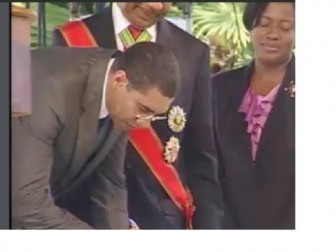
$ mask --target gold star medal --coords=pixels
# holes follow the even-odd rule
[[[164,157],[165,161],[169,164],[171,164],[175,162],[178,156],[179,151],[180,147],[179,141],[177,137],[171,136],[169,140],[166,144],[165,148]]]
[[[184,129],[186,121],[186,115],[182,108],[178,106],[175,106],[171,108],[168,115],[168,124],[170,128],[172,131],[177,133],[182,131]]]

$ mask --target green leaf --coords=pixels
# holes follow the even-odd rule
[[[211,41],[217,50],[220,50],[228,52],[233,51],[234,55],[230,58],[235,58],[237,62],[245,62],[245,58],[249,58],[250,47],[249,46],[251,42],[248,31],[247,32],[242,21],[243,14],[246,3],[226,2],[219,3],[193,3],[193,34],[197,37],[203,40]],[[212,61],[218,61],[217,59]]]

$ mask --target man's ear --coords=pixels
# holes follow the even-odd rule
[[[127,76],[125,71],[123,70],[118,70],[113,73],[112,74],[111,72],[112,78],[114,81],[115,87],[119,87],[126,86],[128,82]]]

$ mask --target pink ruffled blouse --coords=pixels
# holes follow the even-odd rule
[[[272,89],[266,96],[257,95],[250,87],[245,94],[242,102],[239,108],[238,112],[246,113],[245,120],[248,124],[247,128],[247,132],[250,134],[252,147],[252,157],[254,161],[255,159],[258,146],[262,132],[264,126],[271,110],[273,106],[273,103],[278,92],[280,84]]]

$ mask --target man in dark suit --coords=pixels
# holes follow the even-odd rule
[[[32,51],[33,98],[32,116],[14,118],[12,122],[12,228],[24,229],[124,229],[129,227],[127,208],[127,193],[124,176],[124,156],[127,140],[127,132],[134,127],[148,127],[151,121],[157,119],[156,115],[165,113],[173,100],[180,82],[180,74],[176,58],[170,50],[156,43],[144,42],[135,45],[123,53],[112,49],[51,48],[43,48]]]
[[[126,176],[129,193],[129,209],[130,215],[142,229],[181,229],[192,227],[198,229],[215,229],[220,227],[221,202],[220,191],[217,176],[217,164],[213,139],[212,109],[210,99],[210,87],[209,52],[208,46],[163,18],[169,10],[172,3],[114,3],[100,12],[81,21],[70,22],[54,30],[54,44],[66,46],[97,46],[105,48],[116,48],[122,50],[131,44],[144,40],[156,41],[171,49],[176,55],[182,75],[181,88],[169,112],[168,120],[153,123],[153,131],[144,133],[129,143],[126,159]],[[138,140],[150,139],[153,144],[151,150],[146,153],[146,148],[139,147]]]

